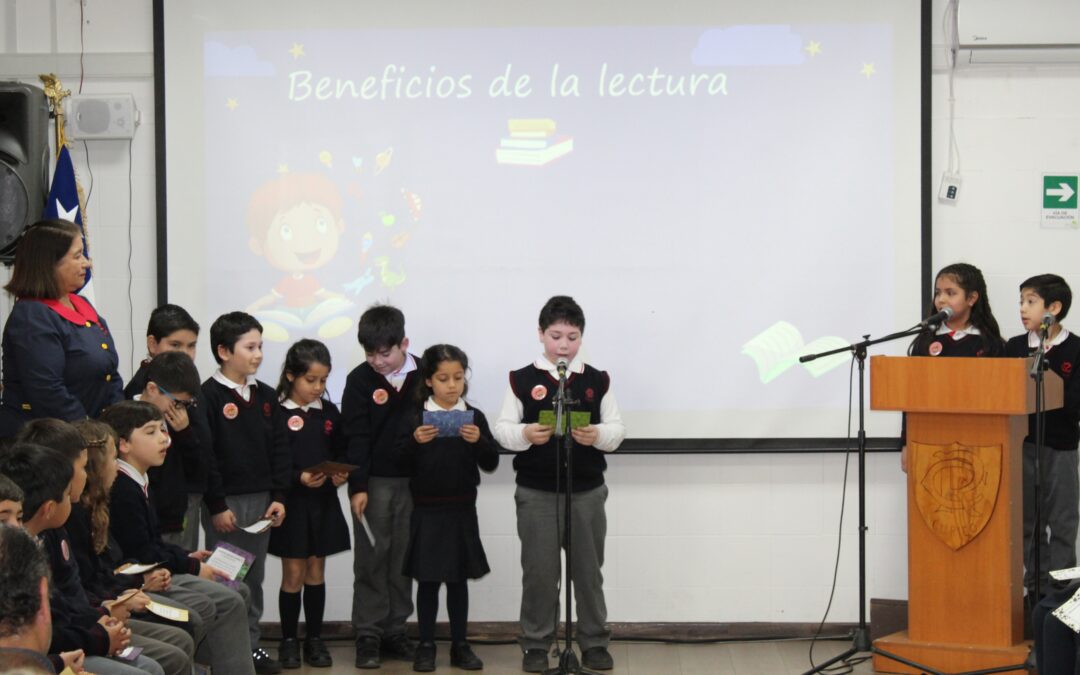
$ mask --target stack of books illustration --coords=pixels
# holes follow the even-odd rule
[[[537,119],[508,119],[509,135],[501,139],[500,147],[496,149],[496,159],[499,164],[540,166],[548,163],[571,152],[573,148],[573,137],[557,134],[556,121],[547,117]]]

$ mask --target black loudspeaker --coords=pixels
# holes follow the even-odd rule
[[[49,122],[49,106],[44,92],[36,86],[15,82],[0,82],[0,255],[10,256],[19,237],[25,228],[41,218],[49,188],[49,144],[48,140]]]

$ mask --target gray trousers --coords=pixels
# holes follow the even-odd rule
[[[352,620],[356,637],[381,637],[405,633],[405,621],[413,614],[412,579],[402,574],[410,533],[412,502],[408,478],[369,477],[368,502],[364,515],[374,535],[376,545],[372,546],[360,522],[353,517],[354,543],[354,588]]]
[[[269,530],[259,534],[252,534],[239,530],[228,533],[219,533],[213,527],[208,510],[203,510],[203,525],[206,535],[206,548],[212,550],[219,541],[227,542],[254,555],[255,559],[242,582],[250,592],[250,604],[248,608],[248,618],[250,642],[254,650],[259,647],[260,634],[259,623],[263,610],[263,586],[270,535]],[[243,495],[234,495],[225,497],[228,508],[234,513],[238,527],[249,526],[262,518],[271,502],[269,492],[263,492]]]
[[[131,618],[128,622],[128,626],[132,631],[131,644],[142,648],[144,654],[158,663],[166,675],[191,675],[194,656],[194,645],[192,637],[181,628],[171,625],[162,624]]]
[[[189,494],[184,521],[184,529],[180,532],[161,533],[161,538],[165,541],[181,547],[189,551],[199,550],[199,528],[202,498],[203,494]]]
[[[1076,566],[1076,543],[1080,503],[1080,478],[1078,474],[1078,451],[1062,451],[1044,447],[1039,457],[1041,479],[1040,483],[1039,516],[1041,533],[1038,539],[1040,547],[1040,588],[1044,595],[1049,589],[1049,571]],[[1025,587],[1034,591],[1034,551],[1032,542],[1036,507],[1034,491],[1035,473],[1035,444],[1025,442],[1023,452],[1023,531],[1024,541]]]
[[[249,639],[247,618],[248,590],[242,584],[240,593],[217,582],[206,580],[190,574],[173,575],[170,589],[162,594],[154,593],[150,595],[166,604],[188,610],[194,637],[196,662],[212,665],[213,672],[243,675],[254,675],[254,670]]]
[[[102,675],[147,675],[164,675],[164,671],[158,663],[144,654],[140,654],[134,661],[127,661],[113,657],[87,656],[84,662],[85,671]]]
[[[519,641],[522,649],[548,649],[555,638],[561,597],[566,591],[559,588],[562,569],[561,550],[565,535],[564,495],[517,486],[515,493],[518,535],[521,542],[522,596],[520,616],[521,630]],[[571,529],[573,589],[576,608],[576,638],[581,651],[596,647],[607,647],[610,639],[602,573],[606,532],[605,504],[608,493],[607,485],[572,495],[572,525]]]

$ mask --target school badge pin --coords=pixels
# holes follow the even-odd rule
[[[942,343],[938,341],[934,341],[929,345],[928,349],[929,355],[933,356],[937,356],[941,354],[943,347]]]
[[[293,431],[299,431],[303,428],[304,424],[304,419],[299,415],[293,415],[288,419],[287,424],[289,429]]]
[[[374,391],[372,395],[373,401],[378,405],[384,405],[388,401],[389,395],[387,391],[383,388],[379,388]]]
[[[543,384],[538,384],[532,388],[531,392],[531,396],[534,400],[539,401],[544,399],[547,395],[547,389]]]
[[[326,420],[324,423],[324,434],[328,436],[332,434],[334,426],[332,420]]]
[[[912,468],[915,484],[914,495],[919,512],[926,524],[939,540],[955,551],[976,538],[987,524],[995,508],[1002,472],[1002,445],[982,446],[970,446],[954,443],[947,445],[935,445],[909,442],[909,448],[912,453]]]
[[[235,403],[230,402],[225,404],[222,410],[223,415],[226,419],[231,420],[235,419],[238,415],[239,410]]]

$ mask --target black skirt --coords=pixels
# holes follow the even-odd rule
[[[409,545],[405,555],[403,574],[423,582],[456,582],[479,578],[487,574],[490,570],[480,537],[475,502],[462,504],[432,505],[415,505],[412,513]]]
[[[270,554],[284,558],[324,557],[351,549],[350,533],[336,492],[296,488],[285,501],[286,515],[281,527],[272,528],[268,550]]]

